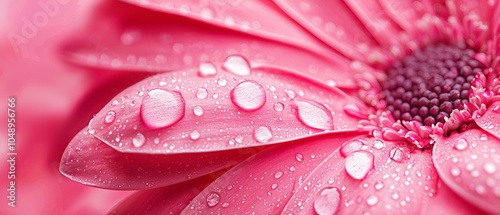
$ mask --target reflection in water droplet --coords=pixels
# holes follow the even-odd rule
[[[115,114],[116,115],[114,111],[109,111],[106,115],[104,121],[105,123],[109,123],[108,124],[113,122],[115,118]]]
[[[204,112],[203,108],[200,106],[195,106],[193,109],[193,113],[197,116],[202,116]]]
[[[453,147],[454,147],[454,149],[461,151],[466,149],[469,145],[467,140],[462,138],[458,139],[455,143]]]
[[[142,104],[140,111],[142,120],[146,126],[152,129],[164,128],[172,125],[176,123],[184,116],[185,110],[185,101],[180,92],[160,89],[156,89],[148,92],[148,95],[143,99]]]
[[[265,104],[266,100],[266,94],[263,87],[259,83],[252,81],[243,81],[236,86],[231,92],[231,100],[233,104],[242,109],[246,111],[254,111],[259,109]]]
[[[284,110],[284,104],[280,102],[276,102],[278,103],[275,103],[273,107],[275,111],[276,111],[280,112]]]
[[[373,154],[367,151],[357,151],[347,156],[345,163],[345,168],[347,172],[352,178],[360,180],[365,178],[369,171],[373,169],[374,165],[374,158]]]
[[[228,71],[241,76],[246,76],[250,75],[251,72],[251,68],[248,61],[242,56],[238,55],[232,55],[227,58],[223,64],[223,68]]]
[[[198,66],[199,71],[199,75],[203,77],[212,76],[216,74],[217,72],[217,70],[215,66],[211,63],[200,63],[199,68]]]
[[[331,113],[326,107],[319,103],[314,101],[302,99],[295,99],[294,102],[293,109],[297,117],[303,124],[312,128],[324,130],[333,130],[333,118]]]
[[[391,160],[398,162],[401,162],[403,158],[403,151],[399,148],[395,148],[390,151],[390,156]]]
[[[141,147],[145,142],[145,136],[143,134],[139,133],[137,133],[135,137],[132,140],[132,144],[133,142],[134,147]]]
[[[196,130],[194,130],[194,131],[190,133],[190,136],[191,140],[198,140],[200,137],[200,133]]]
[[[213,207],[215,206],[219,203],[220,199],[220,195],[218,193],[214,192],[211,192],[207,194],[206,198],[207,204],[209,207]]]
[[[347,142],[344,143],[341,147],[339,151],[342,156],[345,157],[346,157],[351,153],[355,151],[361,150],[364,145],[364,144],[361,140],[355,139],[356,140],[351,140]]]
[[[339,207],[341,199],[340,195],[340,191],[337,188],[333,187],[327,187],[319,191],[316,196],[313,205],[315,212],[320,215],[331,215],[336,213]]]
[[[296,160],[300,162],[302,162],[304,158],[304,156],[303,155],[299,153],[300,154],[296,154]]]
[[[257,141],[261,143],[265,143],[272,139],[272,135],[271,131],[268,127],[262,126],[263,127],[258,127],[258,128],[254,130],[254,137]]]
[[[203,88],[199,88],[196,94],[196,97],[200,99],[204,99],[207,98],[208,94],[208,93],[207,89]]]

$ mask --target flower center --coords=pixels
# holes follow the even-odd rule
[[[387,104],[386,109],[391,112],[395,120],[410,121],[417,121],[429,126],[439,122],[445,123],[445,117],[449,117],[450,113],[455,109],[460,110],[464,108],[464,103],[468,102],[469,94],[471,87],[471,81],[475,79],[475,74],[482,71],[486,66],[474,58],[475,51],[467,48],[444,44],[436,44],[427,47],[422,51],[418,51],[395,63],[387,72],[388,78],[383,85],[384,98]]]

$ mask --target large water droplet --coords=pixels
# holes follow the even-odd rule
[[[332,215],[336,213],[340,204],[341,199],[340,195],[340,191],[336,188],[327,187],[323,189],[317,194],[313,204],[315,212],[320,215]]]
[[[231,101],[238,107],[246,111],[254,111],[259,109],[265,104],[266,100],[266,94],[264,89],[259,83],[252,81],[243,81],[236,86],[231,92]]]
[[[342,156],[345,157],[346,157],[351,153],[355,151],[361,150],[364,145],[364,144],[361,140],[357,140],[357,139],[355,140],[351,140],[344,143],[341,147],[339,151]]]
[[[295,113],[297,117],[303,124],[312,128],[324,130],[333,130],[333,118],[331,112],[323,105],[317,102],[309,100],[301,99],[298,98],[294,100],[293,108]]]
[[[254,137],[257,141],[261,143],[265,143],[272,139],[272,135],[271,131],[268,127],[262,126],[263,127],[258,127],[258,128],[254,130]]]
[[[461,151],[466,149],[469,145],[467,140],[462,138],[461,138],[456,141],[458,142],[455,142],[453,148],[454,146],[454,149]]]
[[[345,164],[345,168],[347,172],[352,178],[360,180],[365,178],[369,171],[373,169],[374,165],[374,157],[372,153],[365,151],[357,151],[347,156]]]
[[[160,89],[156,89],[148,92],[148,94],[143,100],[140,113],[143,121],[148,128],[154,129],[167,127],[172,125],[176,123],[184,116],[185,110],[185,101],[180,92]]]
[[[145,143],[145,139],[146,140],[144,135],[140,133],[137,133],[135,137],[132,140],[132,144],[133,142],[134,147],[140,147]]]
[[[116,115],[115,111],[109,111],[106,115],[104,121],[104,122],[110,124],[108,123],[112,123],[115,119],[115,115]]]
[[[193,109],[193,113],[197,116],[202,116],[204,112],[203,108],[200,106],[195,106]]]
[[[199,88],[196,94],[196,97],[200,99],[204,99],[207,98],[208,94],[208,93],[207,89],[203,88]]]
[[[219,203],[220,199],[220,195],[218,193],[214,192],[211,192],[207,194],[206,198],[207,204],[209,207],[213,207],[215,206]]]
[[[211,63],[201,63],[199,66],[199,75],[203,77],[212,76],[216,74],[217,72],[217,70],[215,66]]]
[[[243,76],[247,76],[251,73],[251,68],[248,61],[242,56],[238,55],[232,55],[227,58],[223,64],[224,69],[237,75]]]

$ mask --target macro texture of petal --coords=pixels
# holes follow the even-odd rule
[[[465,215],[471,215],[484,214],[485,212],[472,205],[468,201],[464,199],[459,196],[445,184],[439,181],[438,187],[437,194],[430,199],[425,205],[422,205],[422,210],[420,214],[424,215],[429,214],[442,214]]]
[[[62,158],[60,166],[60,171],[66,176],[81,183],[89,185],[103,188],[119,190],[142,189],[148,189],[160,187],[185,181],[205,175],[231,166],[258,152],[260,148],[254,148],[250,150],[230,150],[219,152],[204,153],[199,155],[195,154],[185,154],[163,155],[139,154],[121,153],[110,147],[84,130],[77,135],[68,146]]]
[[[489,107],[483,115],[477,118],[475,118],[475,122],[484,130],[497,137],[498,138],[500,138],[500,102],[495,102]]]
[[[216,180],[198,195],[185,209],[182,214],[217,214],[221,213],[230,214],[250,213],[254,212],[258,214],[279,214],[293,194],[294,190],[299,187],[303,180],[329,153],[337,148],[344,142],[362,134],[355,132],[339,132],[341,133],[323,135],[276,146],[260,153],[246,160],[227,172]]]
[[[458,134],[453,134],[449,137],[443,137],[438,140],[434,146],[433,153],[433,160],[441,179],[455,192],[470,203],[490,213],[496,214],[500,214],[500,208],[497,206],[500,201],[500,156],[500,140],[492,135],[480,129],[471,129]]]
[[[423,204],[427,203],[435,193],[438,178],[433,166],[430,153],[417,150],[410,153],[404,144],[384,141],[371,138],[360,138],[346,142],[343,146],[332,153],[306,178],[296,190],[284,210],[284,215],[300,211],[300,214],[386,214],[420,214]]]
[[[281,70],[262,68],[253,68],[243,65],[219,65],[207,63],[198,68],[176,71],[153,76],[130,87],[111,100],[89,123],[89,132],[119,151],[156,154],[175,153],[204,152],[267,145],[305,137],[315,134],[338,130],[355,129],[359,119],[347,114],[344,109],[346,105],[357,104],[355,100],[335,88],[326,88],[300,76]],[[249,73],[242,76],[234,73]],[[358,107],[362,109],[364,105],[359,103]],[[235,55],[235,60],[242,59]]]
[[[353,73],[349,72],[350,66],[348,59],[329,49],[320,50],[303,44],[305,47],[274,41],[184,17],[173,14],[154,11],[119,2],[105,2],[92,18],[93,22],[86,27],[85,34],[78,34],[63,47],[63,54],[68,61],[84,66],[120,70],[154,71],[161,72],[195,66],[201,63],[210,61],[217,62],[224,62],[228,55],[238,54],[247,58],[252,66],[271,65],[275,67],[284,67],[299,71],[308,77],[326,85],[334,85],[341,87],[351,88],[355,87]]]

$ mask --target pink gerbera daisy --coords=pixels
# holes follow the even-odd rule
[[[108,189],[141,190],[113,209],[114,213],[233,214],[353,214],[486,213],[499,214],[500,190],[500,72],[497,68],[499,9],[497,1],[444,1],[416,0],[388,1],[286,1],[237,1],[132,0],[125,3],[108,2],[95,12],[83,36],[78,36],[63,48],[64,58],[75,64],[108,70],[161,72],[125,89],[110,101],[70,143],[62,158],[60,169],[64,175],[80,183]]]

